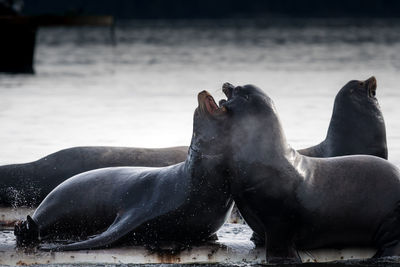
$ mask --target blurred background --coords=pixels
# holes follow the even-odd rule
[[[0,27],[3,31],[0,48],[0,64],[10,58],[15,62],[13,54],[22,55],[31,48],[32,61],[23,68],[25,74],[9,71],[0,74],[0,164],[31,161],[63,148],[86,145],[161,147],[189,144],[192,130],[192,114],[197,105],[197,92],[206,89],[218,99],[224,97],[221,91],[222,84],[227,81],[237,85],[252,83],[264,89],[274,100],[290,143],[297,149],[317,144],[325,138],[336,92],[351,79],[364,80],[373,75],[378,79],[377,96],[386,120],[389,152],[389,159],[400,167],[400,123],[398,119],[400,94],[399,80],[400,60],[400,1],[372,0],[263,0],[247,1],[229,0],[212,1],[156,0],[68,0],[35,0],[17,1],[1,0]],[[5,45],[10,35],[18,39],[17,44]],[[20,27],[29,34],[19,34]]]

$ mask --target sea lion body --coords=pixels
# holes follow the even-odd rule
[[[2,184],[0,188],[0,205],[5,206],[28,206],[35,207],[57,186],[67,179],[77,174],[96,169],[108,167],[129,166],[161,167],[183,162],[187,156],[188,147],[183,146],[179,147],[159,148],[144,148],[114,147],[101,146],[97,147],[75,147],[59,151],[49,155],[37,161],[29,163],[0,166],[0,180]]]
[[[101,169],[90,171],[71,178],[51,192],[35,212],[32,217],[40,230],[40,236],[45,240],[53,240],[65,236],[88,236],[97,234],[104,229],[108,229],[96,238],[70,245],[57,248],[61,250],[72,250],[93,248],[107,246],[109,235],[118,235],[142,244],[166,241],[177,241],[188,244],[206,240],[220,228],[229,215],[232,205],[232,201],[229,197],[227,188],[222,187],[220,180],[215,183],[204,180],[194,182],[187,175],[188,164],[181,163],[170,167],[158,168],[123,167]],[[97,192],[102,192],[100,197]]]
[[[400,203],[400,171],[394,165],[380,158],[369,156],[348,156],[318,160],[308,158],[298,155],[302,163],[297,166],[297,170],[306,168],[311,171],[300,178],[304,178],[295,192],[301,202],[303,227],[295,241],[296,246],[302,249],[309,249],[330,246],[370,246],[379,247],[380,236],[375,236],[378,231],[387,231],[396,238],[400,238],[400,214],[397,208]],[[396,222],[386,228],[384,224],[392,216],[396,216]]]
[[[17,223],[14,231],[19,245],[42,240],[52,240],[67,236],[87,237],[98,233],[96,237],[71,244],[41,247],[46,250],[75,250],[105,247],[125,239],[144,244],[154,244],[162,241],[186,243],[190,244],[210,238],[223,224],[231,212],[233,204],[227,181],[227,170],[224,158],[225,140],[220,138],[225,135],[224,121],[219,120],[223,113],[209,94],[204,91],[199,94],[199,106],[195,111],[192,142],[185,162],[162,168],[126,167],[105,168],[82,173],[67,180],[55,188],[38,207],[32,217],[28,217],[27,221]]]
[[[396,208],[400,201],[400,174],[397,168],[383,159],[371,156],[347,156],[323,159],[316,159],[303,156],[293,151],[294,158],[288,159],[287,164],[281,164],[264,170],[262,178],[253,180],[245,176],[246,181],[238,182],[233,192],[240,192],[234,199],[242,215],[251,228],[259,235],[263,236],[267,231],[267,238],[270,229],[274,229],[274,235],[279,233],[273,223],[279,223],[286,233],[292,230],[292,240],[296,248],[305,250],[328,247],[341,248],[355,246],[379,246],[373,238],[381,223],[392,215],[400,216]],[[400,230],[395,229],[400,225],[400,220],[396,224],[387,229],[400,238]],[[251,175],[260,175],[254,171]],[[253,214],[257,214],[257,218],[253,218]],[[275,222],[270,224],[262,222]],[[294,166],[291,162],[297,162]]]
[[[300,261],[295,249],[311,249],[328,247],[365,246],[373,246],[378,250],[374,257],[400,255],[400,173],[397,167],[387,161],[377,157],[365,155],[346,156],[331,158],[314,158],[301,155],[288,145],[272,100],[258,88],[248,85],[229,89],[228,100],[224,104],[232,124],[231,133],[231,191],[236,204],[245,220],[258,235],[266,237],[267,259],[272,262]]]

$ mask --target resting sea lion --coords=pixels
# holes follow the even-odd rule
[[[53,239],[63,235],[77,236],[89,236],[107,229],[94,238],[70,244],[43,248],[61,250],[75,250],[105,247],[123,239],[131,239],[141,243],[152,243],[162,241],[175,241],[189,243],[205,240],[214,234],[223,224],[230,213],[233,205],[227,182],[226,162],[224,158],[226,143],[225,111],[216,105],[214,99],[204,90],[198,96],[199,106],[194,113],[193,135],[187,159],[183,163],[161,168],[129,167],[120,167],[99,169],[80,174],[67,180],[54,189],[45,199],[27,221],[18,223],[14,228],[18,244],[47,239]]]
[[[229,100],[221,105],[227,110],[231,126],[230,173],[231,193],[242,215],[251,228],[260,235],[266,237],[267,260],[271,262],[300,261],[295,249],[307,250],[326,247],[371,246],[377,248],[376,257],[400,255],[400,172],[397,167],[385,160],[374,156],[362,155],[327,158],[314,158],[301,155],[288,144],[272,101],[264,92],[252,85],[225,88]]]
[[[57,186],[67,179],[77,174],[91,170],[107,167],[130,166],[163,167],[182,162],[186,159],[187,155],[188,147],[155,148],[109,147],[75,147],[59,151],[34,162],[22,164],[5,165],[0,167],[0,205],[5,206],[28,206],[33,207],[38,206],[43,199]]]
[[[324,141],[317,145],[309,148],[298,150],[300,154],[313,157],[333,157],[337,156],[361,154],[372,155],[387,159],[388,157],[386,137],[386,130],[383,116],[376,97],[377,82],[374,76],[364,81],[360,81],[354,80],[349,82],[340,90],[336,96],[332,115],[327,135]]]

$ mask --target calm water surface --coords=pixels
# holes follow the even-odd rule
[[[113,33],[109,28],[44,28],[39,30],[37,38],[35,75],[0,75],[0,164],[31,161],[57,150],[73,146],[92,145],[159,147],[190,144],[193,112],[197,105],[197,92],[207,89],[217,98],[222,98],[221,85],[227,81],[236,84],[252,83],[264,89],[274,100],[290,143],[297,149],[317,144],[325,138],[336,93],[350,79],[365,79],[374,74],[378,81],[377,95],[386,120],[390,160],[400,167],[400,122],[398,118],[400,95],[399,77],[400,63],[400,22],[385,21],[356,25],[346,23],[309,23],[299,22],[274,26],[270,24],[255,24],[248,22],[229,22],[216,24],[210,21],[164,23],[152,21],[148,22],[133,22],[117,24]]]

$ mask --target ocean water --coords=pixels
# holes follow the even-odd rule
[[[300,20],[287,22],[283,20],[278,22],[232,21],[134,21],[117,23],[114,28],[41,28],[38,32],[35,59],[36,75],[0,75],[0,164],[17,163],[35,160],[45,155],[67,147],[85,145],[160,147],[189,144],[192,130],[192,114],[197,105],[197,92],[206,89],[218,99],[224,97],[221,91],[222,84],[227,81],[236,85],[252,83],[264,89],[274,100],[289,141],[294,148],[303,148],[317,144],[325,138],[336,93],[348,81],[354,79],[366,79],[374,74],[378,81],[377,96],[386,120],[389,154],[389,159],[400,167],[400,123],[398,119],[400,95],[399,77],[400,63],[400,21],[366,21],[361,23],[349,20],[331,21],[310,21]]]

